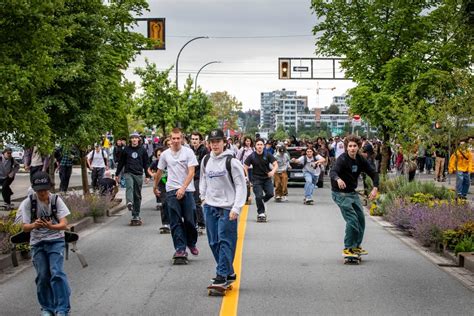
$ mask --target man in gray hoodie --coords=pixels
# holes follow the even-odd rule
[[[12,207],[11,201],[11,197],[13,193],[10,186],[14,180],[15,176],[19,169],[19,165],[12,156],[12,148],[5,148],[0,156],[0,184],[2,187],[2,195],[5,205],[8,209]]]
[[[237,219],[242,208],[246,201],[247,190],[245,176],[243,168],[239,160],[233,158],[234,152],[229,149],[224,151],[225,145],[224,138],[224,134],[221,129],[211,130],[208,138],[211,144],[211,153],[206,156],[201,163],[200,180],[200,194],[203,206],[206,222],[206,227],[209,245],[213,254],[217,264],[216,271],[216,276],[211,286],[223,287],[236,280],[236,275],[233,268],[233,262],[236,248],[237,238]]]

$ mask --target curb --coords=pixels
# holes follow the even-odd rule
[[[13,267],[11,256],[11,254],[0,254],[0,284],[4,283],[7,280],[12,276],[22,272],[22,271],[31,266],[31,259],[26,259],[18,258],[19,263],[19,267]],[[94,225],[94,219],[90,216],[82,219],[74,223],[68,225],[68,228],[70,231],[78,233]],[[116,216],[116,214],[120,212],[126,208],[126,205],[123,205],[121,200],[120,203],[114,207],[107,211],[106,217]],[[2,273],[6,275],[6,278],[2,277]]]
[[[381,226],[387,231],[413,250],[417,252],[427,259],[441,270],[453,277],[464,285],[468,289],[474,292],[474,273],[458,265],[457,258],[447,255],[443,256],[433,252],[428,248],[423,247],[414,239],[405,232],[398,229],[391,223],[383,220],[381,216],[372,216],[366,206],[365,208],[367,215],[372,220]]]

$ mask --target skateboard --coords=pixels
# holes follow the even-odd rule
[[[169,234],[170,232],[170,228],[165,226],[163,226],[159,228],[159,233],[162,234]]]
[[[233,281],[231,282],[227,282],[223,285],[214,285],[212,284],[207,287],[209,296],[225,296],[227,292],[228,291],[232,290],[233,286],[232,285]]]
[[[356,255],[352,256],[345,256],[344,259],[344,264],[353,264],[358,265],[360,264],[362,259],[361,258],[359,255]]]
[[[267,217],[262,217],[262,218],[257,216],[257,222],[263,222],[261,223],[267,222]]]
[[[174,255],[172,259],[173,266],[174,265],[184,265],[188,264],[188,258],[185,254],[185,256],[178,256]]]
[[[130,222],[130,226],[141,226],[143,224],[142,220],[133,220],[133,218]]]
[[[313,205],[314,202],[315,201],[311,200],[306,201],[305,199],[304,204],[307,205]]]

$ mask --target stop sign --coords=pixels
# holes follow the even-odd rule
[[[356,121],[360,120],[360,115],[356,115],[358,114],[354,115],[353,114],[353,119]]]

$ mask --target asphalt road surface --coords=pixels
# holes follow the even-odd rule
[[[245,237],[243,241],[241,283],[227,298],[208,297],[206,288],[214,274],[215,264],[204,235],[197,243],[202,253],[197,257],[191,257],[187,266],[172,266],[171,261],[173,249],[170,235],[158,235],[160,220],[150,186],[144,189],[143,213],[144,227],[128,227],[129,215],[127,211],[103,224],[98,225],[82,234],[79,246],[90,265],[84,270],[75,256],[71,255],[65,266],[72,289],[72,315],[219,315],[223,301],[239,295],[237,308],[239,315],[430,315],[474,315],[474,294],[459,282],[368,218],[364,247],[370,252],[359,266],[344,265],[342,258],[344,224],[338,208],[331,200],[328,187],[315,192],[315,206],[303,205],[303,188],[291,188],[289,202],[276,204],[272,199],[267,205],[269,222],[256,224],[255,204],[251,205],[248,214]],[[0,284],[0,315],[39,315],[34,283],[35,273],[32,267]]]

